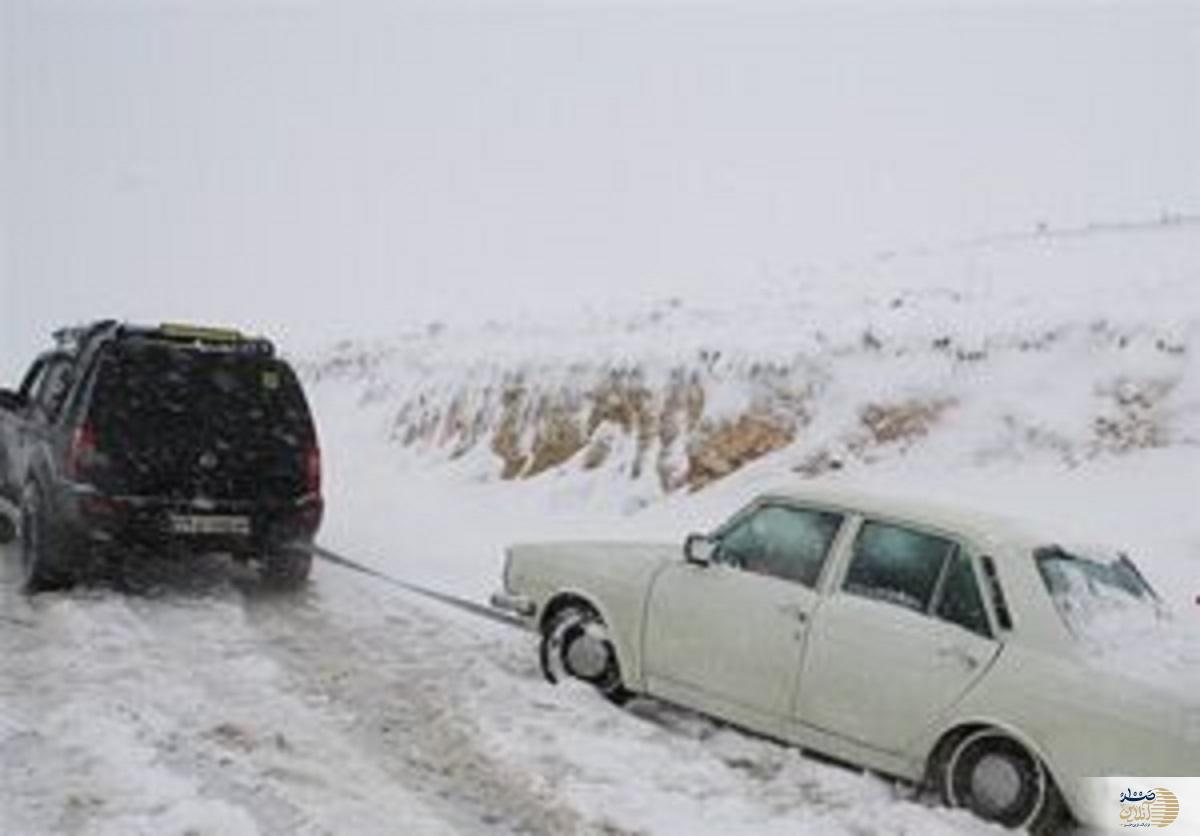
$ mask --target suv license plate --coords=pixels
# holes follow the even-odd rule
[[[245,516],[223,515],[193,515],[169,514],[169,526],[173,533],[201,535],[208,534],[222,534],[249,535],[251,527],[249,518]]]

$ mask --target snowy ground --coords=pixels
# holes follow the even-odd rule
[[[886,781],[816,760],[649,700],[618,710],[582,687],[548,687],[536,670],[534,637],[416,597],[330,565],[318,564],[310,590],[295,596],[265,595],[247,574],[213,557],[153,596],[129,597],[96,589],[27,599],[13,588],[9,548],[0,580],[0,833],[177,836],[264,834],[620,833],[657,834],[942,834],[998,832],[963,814],[913,799]],[[846,337],[810,347],[840,382],[832,413],[853,414],[854,398],[896,375],[931,390],[971,378],[967,411],[935,437],[827,472],[824,479],[1043,518],[1072,539],[1105,540],[1128,548],[1177,613],[1182,633],[1200,628],[1200,521],[1196,501],[1200,464],[1195,337],[1200,331],[1195,272],[1196,230],[1137,232],[1141,254],[1160,253],[1153,270],[1128,255],[1130,241],[1071,239],[1049,267],[1039,240],[993,257],[970,249],[974,293],[944,309],[932,304],[957,277],[947,261],[906,260],[870,289],[841,288],[820,318]],[[564,467],[527,481],[501,482],[485,445],[458,459],[399,448],[388,436],[393,404],[386,395],[364,399],[363,380],[331,379],[310,388],[322,435],[329,511],[323,544],[399,577],[481,601],[496,588],[504,545],[515,540],[599,536],[680,541],[688,531],[712,527],[757,491],[801,478],[793,470],[809,449],[782,449],[699,493],[656,495],[621,472]],[[1162,421],[1166,438],[1144,448],[1063,457],[1059,446],[1017,445],[998,455],[977,455],[1011,403],[1066,443],[1089,428],[1095,383],[1132,368],[1175,381]],[[946,366],[932,379],[910,351],[863,360],[839,350],[879,320],[895,324],[883,337],[913,351],[943,332],[999,351],[995,365]],[[654,319],[612,349],[586,336],[564,343],[561,332],[508,337],[493,328],[489,363],[538,355],[653,354]],[[776,353],[789,317],[764,315],[765,329],[750,314],[713,322],[705,340],[744,341],[743,354]],[[1042,326],[1068,335],[1057,354],[1002,349]],[[1131,352],[1069,336],[1102,319],[1106,334],[1131,333]],[[1039,288],[1059,273],[1073,278],[1051,304],[1039,304]],[[894,288],[909,289],[914,302],[891,306]],[[464,363],[491,344],[459,347]],[[675,335],[695,333],[695,321],[675,326]],[[769,298],[747,310],[783,309]],[[1167,353],[1154,344],[1164,333],[1173,340]],[[1105,279],[1089,294],[1087,275]]]

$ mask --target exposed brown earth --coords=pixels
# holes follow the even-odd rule
[[[898,402],[869,404],[860,412],[860,421],[866,432],[858,443],[862,446],[896,444],[909,444],[928,435],[931,429],[956,402],[952,399],[941,399],[923,400],[911,399]]]
[[[949,413],[961,409],[963,421],[978,421],[980,405],[995,432],[972,454],[981,459],[1014,455],[1021,450],[1042,450],[1072,465],[1094,457],[1197,440],[1179,416],[1195,407],[1179,376],[1102,378],[1092,391],[1091,411],[1068,423],[1044,419],[1036,408],[1007,407],[995,412],[986,407],[989,394],[944,379],[941,392],[897,398],[865,395],[862,407],[846,412],[839,425],[826,413],[818,428],[812,421],[824,409],[846,409],[828,356],[752,361],[707,349],[673,367],[593,362],[503,364],[480,361],[439,373],[436,362],[417,355],[406,364],[413,377],[381,371],[397,362],[393,351],[368,350],[346,353],[303,369],[312,381],[340,378],[364,382],[360,400],[393,403],[390,438],[410,448],[435,451],[450,459],[485,450],[496,456],[496,473],[503,479],[528,479],[556,469],[607,470],[634,479],[650,478],[664,493],[699,489],[781,449],[797,446],[791,471],[812,478],[852,464],[869,464],[889,455],[902,455],[938,431]],[[995,344],[969,350],[947,337],[933,340],[931,354],[957,369],[967,362],[983,362],[996,347],[1027,353],[1048,353],[1071,335],[1066,329],[1024,335],[1015,345]],[[1087,331],[1091,350],[1128,351],[1135,337],[1101,323]],[[1186,356],[1186,345],[1159,336],[1153,348],[1172,359]],[[874,356],[891,346],[873,334],[849,353]],[[426,382],[402,390],[405,380]]]
[[[787,446],[795,440],[797,427],[784,425],[767,416],[746,414],[735,420],[699,437],[689,449],[687,483],[693,491],[735,471],[751,461]]]
[[[720,419],[706,416],[705,386],[698,371],[672,369],[667,380],[649,383],[638,368],[615,368],[592,374],[589,386],[539,385],[523,374],[508,375],[499,386],[459,390],[451,394],[425,392],[404,402],[396,412],[391,436],[406,446],[448,447],[450,457],[458,457],[484,443],[499,460],[500,476],[505,479],[529,478],[574,461],[584,470],[616,465],[636,479],[651,471],[663,491],[698,488],[792,442],[807,419],[805,405],[810,396],[809,387],[791,385],[788,369],[750,369],[755,392],[743,414]],[[612,460],[619,446],[623,461]]]
[[[951,398],[911,399],[901,401],[869,404],[858,413],[858,425],[843,441],[844,453],[840,455],[824,447],[812,453],[792,470],[811,479],[846,466],[846,457],[860,461],[868,461],[875,451],[888,446],[905,450],[927,436],[942,419],[945,413],[957,406],[957,402]]]
[[[801,380],[795,369],[762,365],[746,369],[738,382],[753,392],[740,414],[718,418],[707,415],[706,385],[729,385],[729,381],[704,380],[701,372],[674,369],[666,382],[648,383],[639,369],[611,369],[591,376],[591,386],[537,385],[522,373],[509,376],[501,386],[461,390],[439,399],[436,393],[423,394],[403,404],[396,414],[392,435],[407,446],[439,446],[456,458],[485,442],[499,460],[499,475],[505,479],[525,479],[564,466],[590,470],[612,466],[636,480],[650,470],[663,492],[701,488],[800,440],[821,387]],[[1009,432],[1020,432],[1024,445],[1059,451],[1069,462],[1107,452],[1162,446],[1169,440],[1163,404],[1174,388],[1169,381],[1119,379],[1096,392],[1107,408],[1092,420],[1093,440],[1080,446],[1032,426],[1013,424]],[[854,462],[871,462],[884,450],[904,452],[931,434],[958,403],[953,397],[929,397],[867,403],[833,449],[824,446],[808,453],[792,470],[811,479]]]

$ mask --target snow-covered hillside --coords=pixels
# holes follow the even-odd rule
[[[537,323],[433,324],[375,346],[344,343],[305,367],[318,388],[349,381],[359,402],[384,418],[386,435],[401,452],[436,460],[474,458],[483,477],[526,478],[561,471],[594,472],[598,491],[610,498],[609,477],[618,473],[633,483],[618,494],[637,503],[712,482],[769,453],[786,450],[776,467],[808,478],[900,455],[939,454],[964,464],[1047,459],[1071,468],[1113,454],[1200,444],[1200,224],[1181,221],[980,240],[929,252],[887,255],[865,264],[789,274],[731,288],[724,300],[667,300],[636,312],[589,314]]]

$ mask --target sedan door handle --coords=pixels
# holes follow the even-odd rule
[[[798,604],[782,604],[777,606],[777,610],[782,614],[799,622],[804,623],[808,621],[808,612]]]
[[[946,659],[951,659],[958,662],[971,670],[976,669],[981,663],[975,656],[965,649],[957,646],[940,647],[935,653],[939,658]]]

